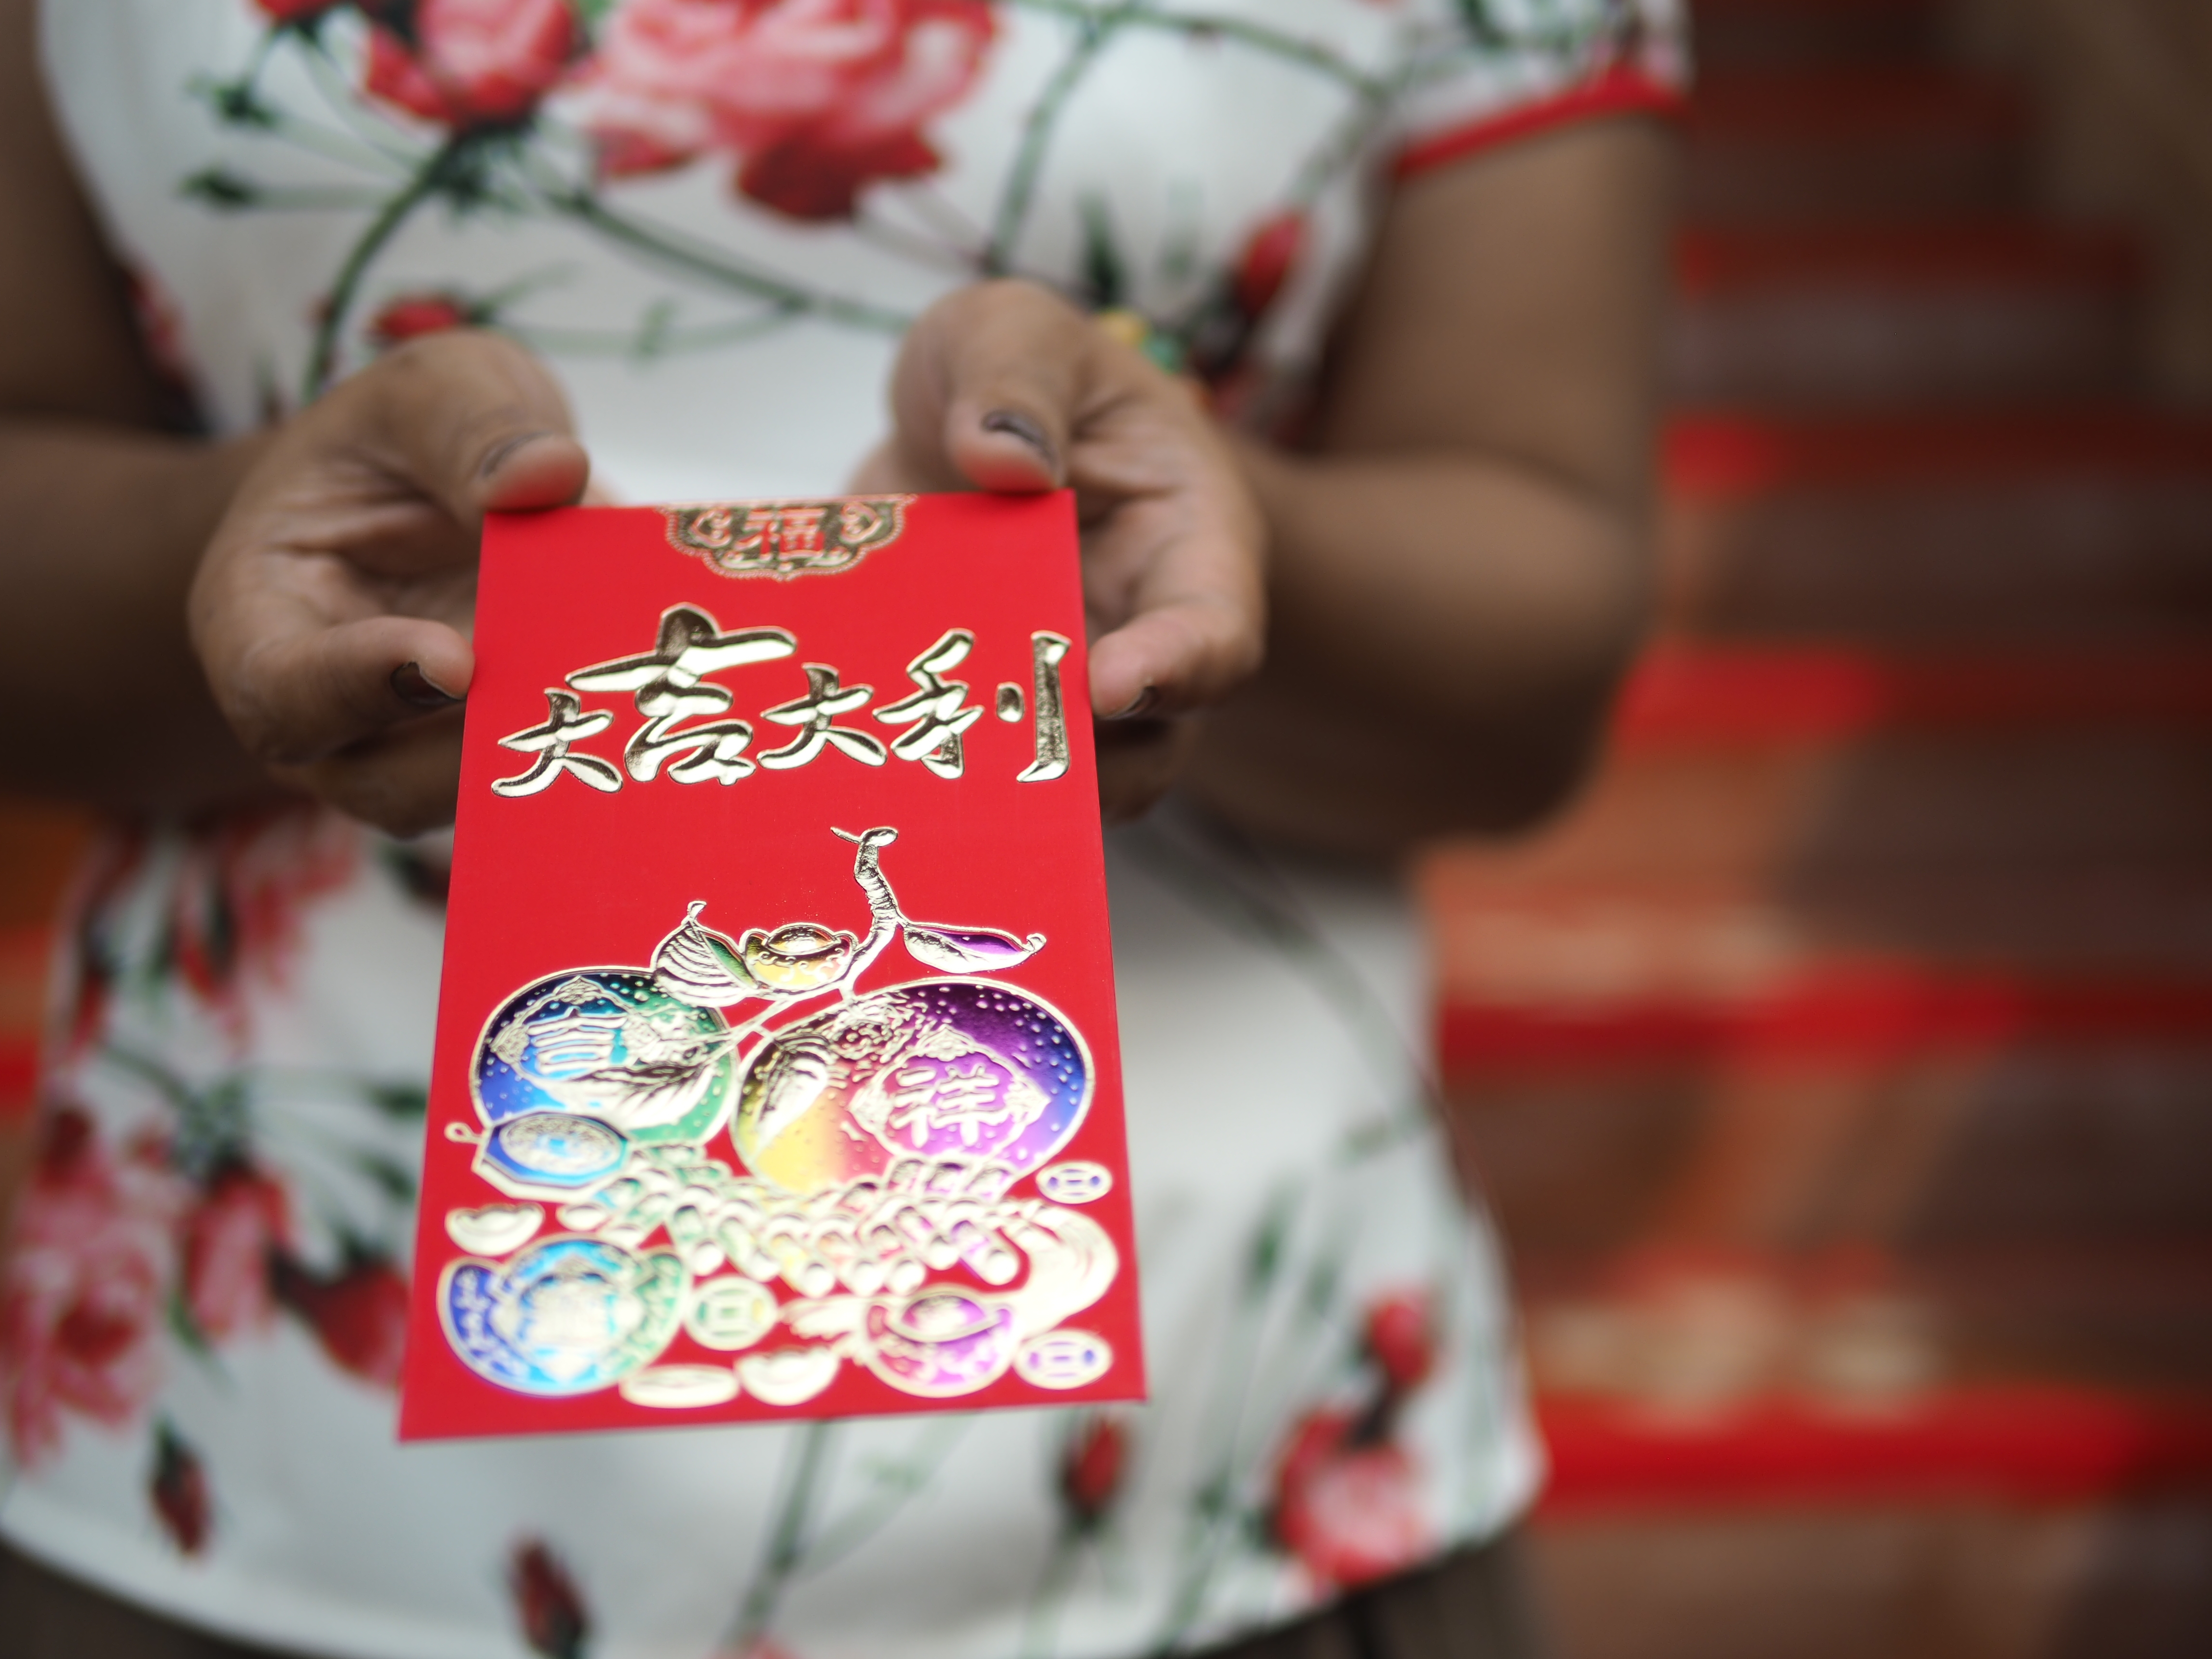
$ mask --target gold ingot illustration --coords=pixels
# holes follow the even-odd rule
[[[739,950],[747,971],[764,989],[788,994],[814,990],[833,984],[845,973],[858,943],[853,933],[830,930],[812,923],[792,923],[765,935],[756,929],[744,933]]]

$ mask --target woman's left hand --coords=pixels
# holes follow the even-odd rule
[[[1219,702],[1259,668],[1265,625],[1262,522],[1234,459],[1188,386],[1171,377],[1065,301],[1030,283],[1001,280],[963,289],[934,305],[910,330],[892,376],[893,433],[860,470],[856,490],[1036,492],[1072,485],[1082,527],[1085,590],[1091,625],[1090,697],[1097,724],[1102,808],[1109,822],[1141,814],[1169,786],[1185,748],[1181,717]]]

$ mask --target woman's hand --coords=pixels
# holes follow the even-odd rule
[[[190,592],[191,634],[218,704],[248,752],[277,774],[349,813],[399,835],[450,822],[456,804],[463,698],[476,665],[469,638],[482,517],[486,511],[566,505],[582,495],[590,468],[553,377],[520,345],[490,334],[457,331],[415,341],[344,382],[280,430],[242,483],[213,537]]]
[[[418,340],[343,383],[272,439],[216,532],[191,592],[191,632],[217,702],[249,753],[282,776],[352,815],[401,835],[449,821],[455,805],[463,698],[475,670],[469,639],[481,518],[487,510],[559,506],[580,497],[589,470],[555,381],[522,348],[494,335],[459,332]],[[1175,716],[1218,700],[1256,668],[1263,623],[1258,520],[1231,458],[1188,391],[1060,301],[1028,285],[998,283],[962,291],[931,310],[911,333],[893,379],[896,434],[868,466],[863,489],[1042,490],[1073,483],[1085,528],[1085,594],[1093,621],[1090,697],[1101,720],[1101,791],[1109,817],[1133,815],[1165,789],[1182,746]]]
[[[1141,813],[1167,788],[1185,746],[1178,716],[1218,702],[1258,669],[1265,627],[1261,520],[1231,456],[1191,392],[1062,301],[1029,283],[995,281],[960,290],[929,309],[909,333],[892,377],[893,434],[864,467],[854,488],[867,491],[990,490],[1034,493],[1070,484],[1077,492],[1091,638],[1089,697],[1097,719],[1102,805],[1109,821]]]

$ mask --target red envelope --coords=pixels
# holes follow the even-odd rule
[[[494,518],[484,539],[401,1419],[404,1439],[1127,1400],[1145,1390],[1074,520],[1066,495],[1016,500],[972,495],[559,511]]]

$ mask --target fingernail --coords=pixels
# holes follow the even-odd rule
[[[390,683],[394,692],[402,701],[414,707],[427,709],[438,709],[452,707],[463,700],[440,687],[425,674],[417,663],[409,661],[394,669],[390,677]]]
[[[1147,685],[1126,706],[1103,717],[1109,720],[1124,720],[1139,717],[1149,712],[1158,701],[1155,688]]]
[[[1055,447],[1041,423],[1027,413],[1012,410],[996,410],[985,414],[981,422],[985,431],[1011,435],[1031,447],[1057,477],[1060,460]]]
[[[493,476],[510,456],[520,448],[538,439],[550,434],[547,432],[540,430],[514,434],[502,441],[486,453],[480,464],[480,476],[488,478]]]

